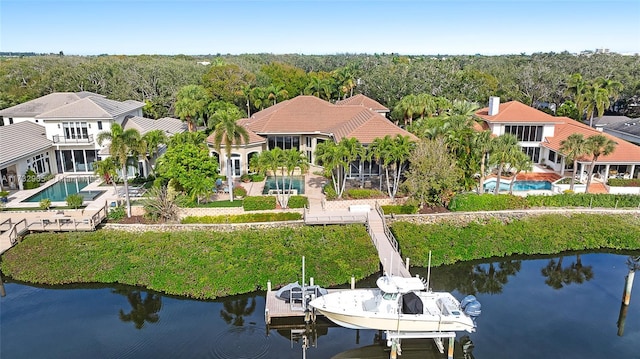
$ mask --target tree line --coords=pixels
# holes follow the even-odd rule
[[[405,96],[423,94],[449,99],[485,103],[490,96],[499,96],[505,100],[517,100],[529,105],[545,103],[560,106],[573,97],[570,89],[575,86],[571,74],[579,74],[586,83],[609,81],[621,84],[609,108],[633,117],[639,116],[640,90],[640,57],[611,54],[574,55],[565,52],[524,55],[484,56],[403,56],[391,54],[290,55],[257,54],[204,56],[200,57],[184,56],[45,56],[14,58],[1,58],[0,108],[6,108],[54,92],[92,91],[116,100],[132,99],[145,102],[144,115],[151,118],[177,117],[178,94],[183,87],[190,85],[201,86],[212,102],[231,103],[248,115],[283,100],[303,94],[314,95],[332,102],[359,92],[393,109]],[[199,116],[206,122],[207,114]],[[211,64],[200,65],[205,61]]]

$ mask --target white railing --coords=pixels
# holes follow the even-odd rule
[[[392,246],[401,257],[401,254],[398,243],[394,236],[386,224],[385,215],[384,217],[384,212],[376,200],[376,210],[380,216],[381,217],[385,235],[386,235],[390,242]]]

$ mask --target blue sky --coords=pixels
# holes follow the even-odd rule
[[[113,54],[188,54],[295,53],[308,54],[377,53],[422,54],[482,54],[486,55],[593,50],[597,48],[607,48],[618,53],[640,53],[640,0],[615,1],[563,0],[499,0],[489,1],[397,0],[356,0],[330,1],[324,0],[254,1],[236,0],[133,0],[127,1],[105,0],[0,0],[0,51],[77,54],[82,55]]]

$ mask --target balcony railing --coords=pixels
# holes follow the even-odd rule
[[[58,135],[54,135],[53,137],[53,141],[54,143],[75,144],[73,143],[86,144],[93,143],[94,139],[93,135],[88,135],[88,137],[86,138],[67,138],[63,136]]]

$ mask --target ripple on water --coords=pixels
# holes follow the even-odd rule
[[[215,338],[214,345],[210,354],[213,358],[234,359],[264,358],[268,353],[270,348],[270,342],[264,331],[259,329],[254,326],[246,327],[231,327],[226,331],[222,332]]]

